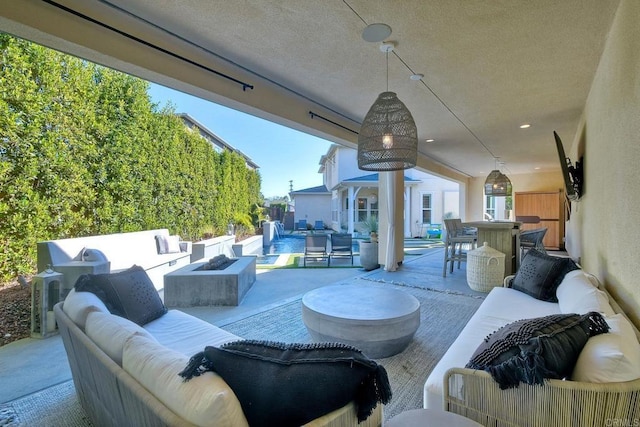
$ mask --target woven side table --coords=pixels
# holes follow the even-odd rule
[[[468,252],[467,257],[467,281],[471,289],[481,292],[488,292],[494,287],[502,285],[505,271],[505,254],[488,246],[488,242],[484,242],[483,246]]]

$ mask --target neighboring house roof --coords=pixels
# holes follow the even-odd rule
[[[298,190],[290,192],[291,195],[304,194],[330,194],[330,192],[325,185],[320,185],[322,186],[313,187],[305,189]]]
[[[200,135],[207,139],[219,149],[234,152],[242,156],[244,159],[247,166],[253,169],[257,169],[260,167],[254,162],[249,157],[239,150],[232,146],[202,124],[188,114],[186,113],[179,113],[178,115],[188,127],[192,129],[195,127],[200,131]]]

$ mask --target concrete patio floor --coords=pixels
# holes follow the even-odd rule
[[[181,310],[221,327],[238,320],[300,298],[308,291],[325,285],[362,281],[400,284],[449,292],[484,295],[471,289],[467,286],[465,264],[443,279],[442,274],[443,248],[405,248],[407,255],[403,264],[397,272],[389,272],[379,269],[368,272],[360,268],[292,269],[258,269],[256,282],[238,307],[203,307],[181,308]],[[71,376],[66,354],[59,335],[44,339],[28,338],[0,347],[0,376],[2,383],[0,390],[0,403],[8,402],[69,380]]]

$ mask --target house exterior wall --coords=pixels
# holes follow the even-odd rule
[[[422,194],[432,194],[432,223],[441,224],[445,208],[445,193],[449,194],[455,193],[456,197],[446,197],[449,205],[454,204],[453,210],[460,211],[458,183],[434,176],[416,169],[404,170],[404,176],[421,182],[408,184],[405,189],[404,195],[406,199],[404,205],[408,208],[404,214],[404,237],[413,237],[421,234],[422,214]],[[333,146],[327,153],[323,167],[323,179],[328,189],[336,189],[338,185],[345,180],[366,175],[371,172],[359,170],[357,166],[357,150],[340,146]],[[347,229],[348,217],[346,209],[349,193],[346,187],[333,192],[330,210],[337,208],[338,212],[333,215],[331,226],[334,230]],[[368,198],[368,209],[371,209],[372,196],[379,198],[378,183],[364,183],[355,187],[355,198]],[[357,212],[356,214],[355,231],[362,232],[361,228],[357,222]],[[296,210],[298,211],[297,201],[299,196],[296,196]]]
[[[567,249],[573,257],[580,257],[585,270],[595,274],[607,287],[636,324],[640,324],[640,263],[636,254],[640,239],[640,186],[638,182],[638,166],[640,162],[640,145],[637,140],[640,132],[640,3],[636,0],[622,0],[611,28],[607,42],[587,100],[582,123],[570,148],[565,147],[567,154],[572,160],[584,155],[585,178],[584,193],[580,201],[572,203],[571,217],[568,223]]]
[[[305,219],[312,227],[316,220],[322,220],[326,227],[331,225],[331,193],[327,194],[295,194],[295,220],[296,224],[300,219]]]

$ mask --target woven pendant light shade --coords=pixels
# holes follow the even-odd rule
[[[487,177],[485,184],[485,195],[490,196],[512,196],[512,186],[511,182],[508,177],[496,169],[491,172]]]
[[[374,171],[391,171],[408,169],[416,166],[417,158],[417,128],[412,115],[403,102],[399,100],[395,93],[386,91],[380,94],[368,112],[361,127],[358,139],[358,165],[361,170]]]

